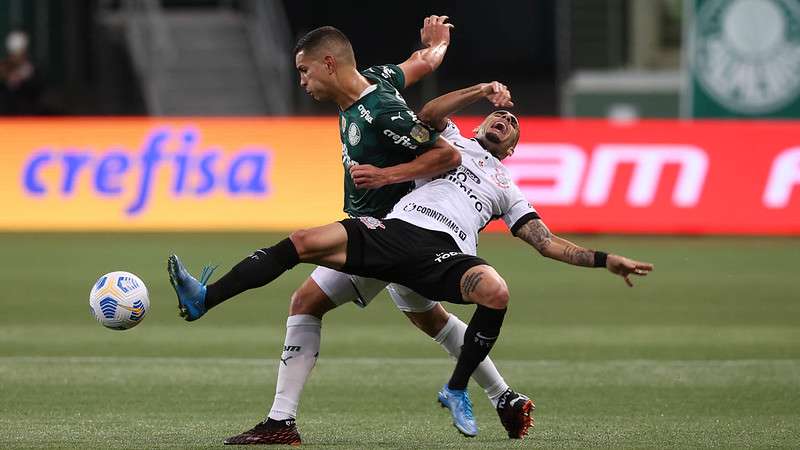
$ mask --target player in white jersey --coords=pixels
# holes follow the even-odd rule
[[[477,254],[478,233],[491,219],[501,217],[513,233],[528,220],[539,216],[512,180],[507,168],[487,151],[477,139],[463,137],[454,122],[449,121],[441,136],[449,140],[461,153],[462,162],[459,167],[432,179],[417,181],[417,188],[398,202],[386,218],[397,218],[424,228],[449,233],[455,240],[462,252],[473,255]],[[513,115],[505,111],[498,111],[489,116],[495,126],[500,128],[507,127],[513,134],[516,121]]]
[[[511,113],[499,111],[488,116],[477,130],[475,141],[463,139],[441,111],[455,111],[475,95],[471,87],[441,97],[429,103],[420,114],[430,118],[433,126],[441,131],[446,123],[454,146],[462,152],[462,165],[455,171],[427,182],[401,199],[387,220],[366,217],[347,219],[320,227],[295,232],[276,245],[258,250],[212,285],[221,302],[245,290],[263,286],[301,262],[313,263],[351,274],[402,284],[427,297],[457,303],[475,303],[477,308],[464,335],[464,343],[452,376],[439,394],[439,401],[450,409],[455,426],[468,437],[478,434],[466,388],[468,379],[477,366],[488,354],[499,336],[509,297],[507,284],[489,264],[474,255],[478,232],[495,216],[503,216],[513,233],[537,249],[542,255],[578,266],[603,267],[620,276],[631,286],[629,275],[646,275],[654,266],[618,256],[583,248],[551,234],[531,205],[526,202],[499,161],[512,154],[519,137],[519,124]],[[204,301],[205,286],[190,276],[174,255],[169,258],[170,277],[181,304]]]

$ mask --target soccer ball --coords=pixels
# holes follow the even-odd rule
[[[132,328],[142,321],[150,307],[147,288],[141,279],[132,273],[121,271],[116,271],[104,275],[99,278],[90,291],[89,302],[91,314],[105,327],[116,330],[124,330]]]

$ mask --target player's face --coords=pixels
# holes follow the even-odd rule
[[[306,93],[310,95],[317,101],[325,101],[330,99],[329,90],[327,84],[330,74],[323,58],[316,57],[312,54],[307,54],[302,50],[296,54],[296,65],[300,78],[300,86],[305,89]]]
[[[496,157],[501,160],[513,154],[514,148],[518,140],[519,132],[519,124],[517,118],[510,112],[503,110],[499,110],[487,116],[477,131],[477,138],[485,143],[492,154]]]

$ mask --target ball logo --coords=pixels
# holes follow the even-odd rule
[[[126,308],[131,312],[130,316],[130,320],[139,321],[143,317],[144,313],[144,306],[142,300],[136,300],[133,304],[133,308]]]
[[[99,302],[100,307],[103,315],[106,319],[114,319],[118,305],[118,301],[110,297],[106,297]]]
[[[359,127],[355,123],[351,123],[348,129],[348,140],[351,146],[357,146],[360,141],[361,137],[361,133]]]
[[[748,114],[759,114],[777,111],[795,99],[800,91],[800,3],[794,0],[709,0],[700,8],[694,31],[693,68],[697,79],[707,93],[724,106],[738,112]]]

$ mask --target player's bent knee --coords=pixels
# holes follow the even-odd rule
[[[309,231],[304,229],[300,229],[295,231],[290,234],[289,238],[293,243],[298,254],[302,257],[303,254],[307,253],[310,247],[310,235]]]
[[[436,337],[447,323],[449,319],[449,315],[440,304],[428,311],[422,312],[405,312],[406,315],[413,324],[422,331],[431,337]]]
[[[487,307],[495,309],[502,309],[506,308],[509,302],[510,295],[506,284],[501,280],[493,280],[486,285],[481,293],[482,300],[480,303]]]
[[[508,305],[508,288],[498,285],[498,287],[490,292],[487,297],[484,306],[495,309],[505,309]]]
[[[308,279],[301,287],[294,291],[290,298],[290,302],[289,315],[296,315],[303,314],[312,315],[318,318],[322,319],[325,313],[336,307],[336,306],[319,287],[312,279]]]

